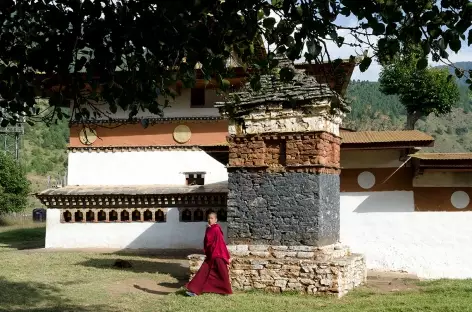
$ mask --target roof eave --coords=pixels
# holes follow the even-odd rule
[[[413,141],[411,142],[380,142],[358,143],[341,143],[341,148],[344,150],[354,150],[375,149],[402,149],[407,148],[430,147],[434,147],[434,141]]]

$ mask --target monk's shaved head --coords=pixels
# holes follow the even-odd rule
[[[217,221],[217,214],[214,212],[210,212],[207,217],[208,221],[208,223],[210,226],[216,223]]]

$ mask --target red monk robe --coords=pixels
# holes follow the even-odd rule
[[[213,223],[207,227],[204,240],[204,250],[206,258],[201,267],[194,277],[186,286],[189,291],[197,295],[204,293],[232,294],[232,291],[230,283],[228,266],[230,262],[230,256],[225,243],[223,232],[219,224]],[[212,223],[210,219],[214,218],[214,222],[216,222],[216,216],[209,216],[209,223]]]

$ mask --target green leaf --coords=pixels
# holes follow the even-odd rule
[[[229,80],[225,79],[223,79],[221,83],[220,88],[222,91],[226,91],[230,88],[230,84],[231,85]]]
[[[257,19],[260,20],[262,20],[263,19],[265,15],[265,11],[264,10],[260,10],[258,11],[258,15]]]
[[[273,29],[276,23],[276,19],[272,17],[268,17],[263,20],[263,26],[268,29],[271,30]]]
[[[431,49],[430,45],[428,41],[423,41],[422,44],[422,48],[425,55],[429,54],[431,50]]]
[[[270,14],[271,12],[269,7],[264,7],[263,10],[264,15],[266,16],[270,16]]]
[[[365,56],[359,65],[359,68],[361,72],[365,72],[368,69],[372,62],[372,58]]]
[[[419,59],[416,65],[416,67],[418,70],[422,70],[427,68],[428,64],[428,61],[426,57],[423,57]]]
[[[459,38],[457,38],[449,42],[449,47],[450,45],[451,50],[457,53],[458,53],[461,48],[461,40],[460,42]]]
[[[472,45],[472,28],[470,31],[469,29],[468,36],[468,46]]]
[[[459,79],[463,77],[464,73],[463,71],[457,68],[455,68],[455,74]]]

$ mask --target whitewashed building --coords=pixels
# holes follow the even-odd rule
[[[47,221],[46,248],[201,249],[206,216],[209,211],[217,212],[222,228],[226,231],[227,162],[228,152],[226,141],[228,123],[212,105],[220,99],[214,88],[205,88],[198,84],[195,89],[182,91],[171,106],[164,111],[164,118],[141,114],[131,123],[124,112],[113,114],[113,119],[92,120],[87,124],[72,124],[70,128],[70,144],[68,150],[68,183],[66,187],[45,190],[36,196],[48,207]],[[472,193],[472,154],[426,154],[417,152],[423,147],[431,146],[434,142],[432,136],[416,131],[353,132],[341,129],[341,242],[350,246],[353,252],[365,254],[369,269],[406,271],[427,278],[472,278],[471,248],[468,243],[471,238],[472,204],[470,200]],[[348,82],[335,75],[327,77],[323,74],[325,65],[297,65],[330,84],[340,95],[345,92]],[[349,79],[355,64],[345,64]],[[140,124],[143,119],[150,123],[147,129]]]

